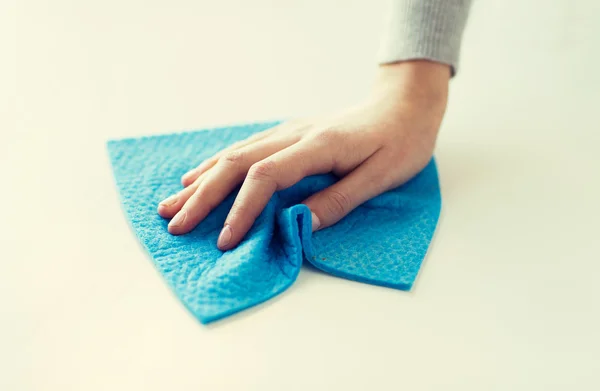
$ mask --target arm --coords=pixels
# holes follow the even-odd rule
[[[460,41],[469,1],[449,0],[397,0],[388,37],[384,41],[378,76],[371,92],[362,103],[345,111],[324,117],[284,123],[233,145],[210,158],[182,177],[183,190],[163,201],[158,207],[158,213],[165,218],[172,218],[167,229],[173,234],[186,234],[200,222],[241,183],[241,188],[225,222],[217,244],[222,251],[232,249],[242,240],[275,192],[290,187],[308,175],[331,172],[342,178],[336,183],[302,202],[311,209],[313,232],[333,225],[362,203],[388,190],[403,184],[423,169],[431,158],[446,106],[449,80],[457,64]],[[445,15],[449,9],[454,16]]]

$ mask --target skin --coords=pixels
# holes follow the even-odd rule
[[[157,211],[163,218],[172,218],[168,227],[170,234],[179,235],[189,232],[199,223],[234,189],[242,182],[240,191],[229,213],[216,245],[222,250],[232,249],[241,241],[274,193],[291,186],[307,176],[331,172],[339,176],[342,180],[303,201],[312,211],[313,231],[325,228],[334,224],[362,203],[409,180],[426,166],[432,156],[439,128],[446,108],[450,68],[446,65],[422,60],[403,62],[380,67],[371,93],[361,104],[332,116],[287,122],[239,142],[216,154],[182,177],[183,190],[161,202]]]

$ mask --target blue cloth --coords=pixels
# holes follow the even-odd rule
[[[181,190],[180,177],[187,171],[233,142],[246,138],[253,133],[272,127],[277,123],[262,123],[203,131],[109,141],[108,148],[114,174],[125,212],[137,236],[150,255],[157,269],[186,307],[203,323],[211,322],[263,302],[285,290],[295,281],[304,259],[329,274],[354,280],[408,291],[414,282],[431,240],[439,217],[441,201],[437,171],[433,159],[423,171],[405,185],[383,194],[363,204],[335,225],[312,234],[310,210],[300,202],[310,195],[334,183],[337,179],[332,175],[319,175],[306,178],[292,187],[274,195],[241,244],[233,250],[222,252],[216,246],[217,238],[235,196],[235,191],[188,235],[174,236],[167,232],[168,221],[157,215],[157,205],[161,200]]]

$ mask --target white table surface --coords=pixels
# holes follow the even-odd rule
[[[103,143],[108,139],[321,113],[355,103],[365,95],[374,73],[374,60],[386,7],[384,2],[339,0],[151,1],[4,0],[0,6],[0,206],[0,390],[532,390],[600,390],[600,206],[600,120],[600,7],[597,1],[476,0],[466,33],[459,76],[452,82],[450,103],[437,148],[443,195],[443,211],[436,237],[413,290],[409,293],[347,281],[305,269],[294,286],[274,300],[208,327],[200,325],[171,293],[135,239],[120,208]]]

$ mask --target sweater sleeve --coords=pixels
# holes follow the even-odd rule
[[[461,41],[470,6],[472,0],[392,0],[392,5],[385,29],[378,56],[378,63],[383,64],[414,59],[425,59],[447,64],[451,67],[453,76],[455,74],[458,66]]]

